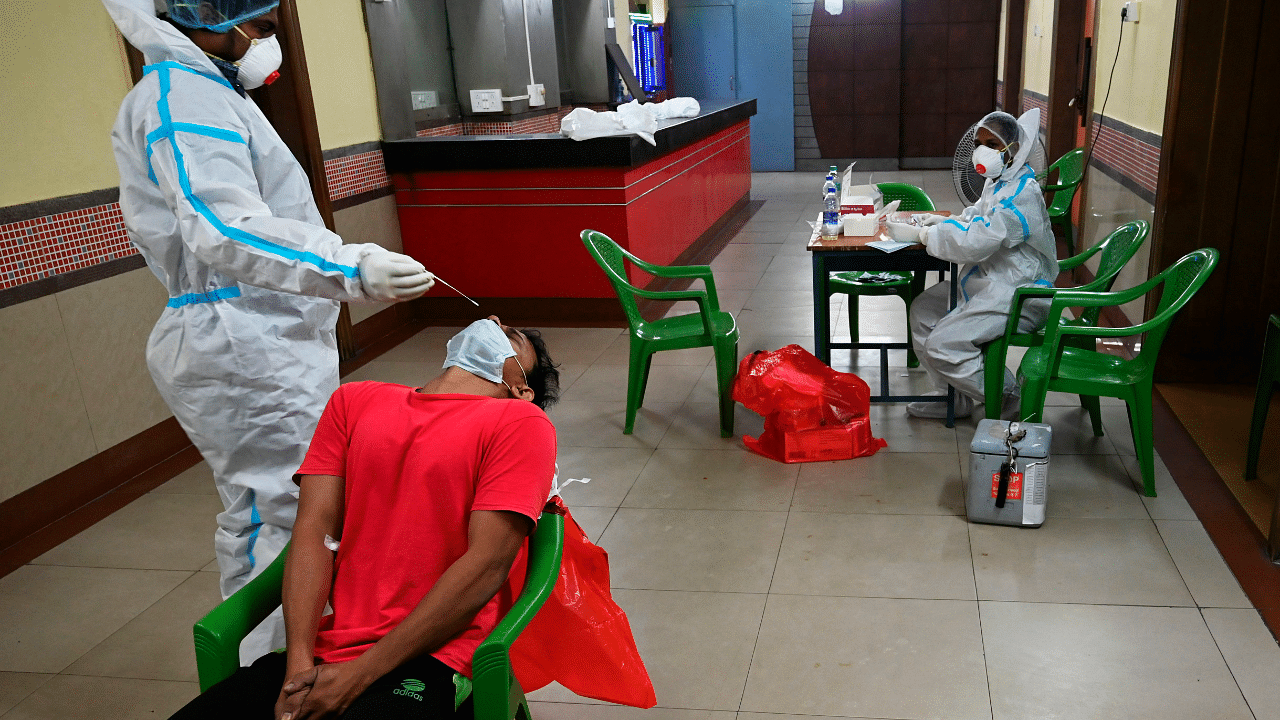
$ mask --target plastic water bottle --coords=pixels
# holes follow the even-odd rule
[[[822,192],[824,201],[828,192],[833,189],[837,189],[837,198],[838,196],[838,191],[835,178],[836,178],[835,174],[829,172],[825,178]]]
[[[838,236],[841,232],[839,213],[839,199],[835,188],[832,187],[826,191],[825,204],[823,216],[822,234],[826,236]]]
[[[841,184],[841,176],[838,170],[837,166],[830,166],[829,173],[833,180],[836,188],[838,198],[840,197],[842,192]]]

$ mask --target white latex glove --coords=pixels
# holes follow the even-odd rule
[[[388,251],[371,253],[360,260],[358,267],[364,292],[373,300],[383,302],[396,302],[409,300],[421,296],[433,287],[435,278],[421,263],[405,255]]]
[[[923,246],[927,247],[928,241],[929,231],[930,227],[920,227],[918,230],[918,242]]]
[[[940,215],[929,213],[918,213],[911,216],[916,225],[918,225],[927,227],[938,224],[944,221],[946,218]]]
[[[887,221],[886,227],[891,238],[896,242],[914,243],[918,241],[920,231],[924,229],[912,224],[903,222]]]

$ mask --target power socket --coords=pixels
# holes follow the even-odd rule
[[[500,89],[492,89],[478,90],[472,89],[470,93],[472,112],[476,113],[487,112],[501,112],[503,108]]]
[[[544,84],[535,84],[531,85],[527,85],[528,103],[529,107],[535,107],[545,105],[546,101],[545,94],[546,96]]]
[[[1122,21],[1135,23],[1139,22],[1140,16],[1141,4],[1141,0],[1132,0],[1123,4],[1122,9]]]

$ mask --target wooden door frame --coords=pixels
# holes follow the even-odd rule
[[[1024,48],[1026,41],[1027,10],[1028,0],[1008,0],[1007,7],[1008,15],[1006,19],[1002,106],[1005,112],[1017,116],[1021,114],[1021,101],[1023,89],[1023,74]]]
[[[1088,0],[1055,0],[1054,11],[1054,24],[1046,123],[1046,149],[1048,162],[1052,163],[1076,147],[1076,135],[1081,109],[1068,104],[1079,93],[1080,73],[1083,51],[1085,11]]]

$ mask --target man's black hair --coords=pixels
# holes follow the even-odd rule
[[[537,359],[536,365],[527,371],[527,384],[534,392],[533,403],[541,409],[545,410],[558,401],[560,391],[558,366],[552,360],[539,331],[535,329],[522,329],[521,331],[526,337],[534,349]]]

